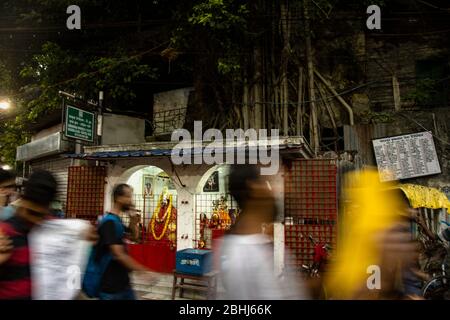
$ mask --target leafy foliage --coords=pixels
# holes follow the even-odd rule
[[[245,16],[248,12],[246,4],[239,4],[238,1],[228,0],[207,0],[195,5],[192,9],[192,14],[188,21],[192,24],[207,27],[218,30],[229,30],[238,25],[245,25],[246,23]]]
[[[431,102],[433,98],[438,92],[436,88],[437,83],[436,80],[428,78],[418,79],[417,81],[415,89],[404,96],[404,100],[413,102],[416,105],[425,105]]]
[[[75,93],[82,96],[86,99],[95,99],[99,91],[102,90],[113,99],[126,102],[125,107],[132,105],[136,96],[130,85],[135,80],[143,77],[156,78],[156,70],[145,64],[141,63],[138,57],[128,57],[123,53],[113,57],[85,57],[63,49],[55,43],[45,43],[42,48],[42,53],[34,56],[30,64],[21,71],[20,76],[30,79],[30,84],[23,89],[35,95],[26,102],[28,113],[27,119],[31,121],[35,120],[42,114],[60,107],[60,97],[57,91],[62,90]]]
[[[25,143],[29,137],[29,136],[24,129],[26,121],[20,116],[6,121],[2,121],[0,128],[0,161],[7,164],[14,165],[16,156],[16,150],[17,146]]]

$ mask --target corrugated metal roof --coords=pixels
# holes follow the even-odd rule
[[[105,159],[129,158],[146,157],[170,156],[172,153],[172,149],[153,149],[149,150],[123,151],[110,151],[89,153],[71,154],[64,155],[69,158],[76,159],[94,160]],[[257,150],[258,147],[254,146],[247,146],[243,147],[229,147],[221,148],[221,153],[225,153],[233,151],[240,152],[248,152],[251,150]],[[284,144],[279,146],[279,150],[290,149],[301,149],[303,145],[291,144]],[[209,148],[207,147],[203,147],[201,148],[194,148],[188,149],[190,155],[203,154],[204,150]],[[180,149],[184,151],[186,149]]]

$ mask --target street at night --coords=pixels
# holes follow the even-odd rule
[[[163,304],[177,318],[258,318],[282,315],[279,311],[314,306],[314,314],[333,312],[336,302],[363,300],[372,308],[383,301],[408,300],[413,309],[418,300],[450,300],[450,4],[448,0],[285,0],[275,1],[253,0],[128,0],[33,0],[0,1],[0,303],[7,309],[11,300],[62,300],[84,305],[89,300],[138,300],[159,310]],[[280,300],[291,301],[282,308]]]

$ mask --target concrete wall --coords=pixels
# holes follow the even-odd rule
[[[436,109],[430,108],[430,110],[404,111],[393,116],[392,122],[386,124],[346,126],[344,130],[346,151],[357,151],[357,157],[361,160],[363,165],[376,165],[372,143],[372,139],[384,137],[408,134],[426,131],[431,131],[434,137],[434,142],[442,173],[440,174],[408,179],[401,182],[417,184],[442,189],[450,186],[450,146],[447,141],[450,141],[450,132],[449,128],[450,118],[450,110],[446,109]]]
[[[103,145],[120,144],[145,143],[145,120],[143,119],[121,115],[106,113],[103,116],[103,134],[102,141]],[[59,124],[40,131],[32,136],[31,142],[61,131],[63,125]]]
[[[345,129],[345,143],[347,151],[356,151],[364,164],[375,164],[371,139],[375,138],[429,131],[433,134],[437,152],[440,162],[442,173],[437,175],[405,180],[404,183],[413,183],[437,188],[443,190],[450,187],[450,149],[449,145],[450,137],[450,110],[448,105],[434,106],[415,106],[409,97],[416,89],[417,80],[416,65],[418,61],[448,57],[448,48],[442,45],[447,39],[446,35],[427,35],[420,38],[399,38],[394,42],[378,37],[374,37],[366,34],[365,43],[362,53],[361,65],[366,72],[365,82],[370,84],[361,92],[360,97],[353,95],[352,107],[355,112],[357,123],[359,116],[368,110],[374,112],[385,112],[385,118],[378,119],[374,118],[377,125],[371,125],[365,124]],[[398,79],[400,98],[400,108],[395,109],[393,83],[392,79],[393,75]]]
[[[141,143],[145,142],[145,120],[137,118],[122,115],[108,114],[108,113],[103,115],[103,127],[102,144],[106,145],[121,144]]]
[[[154,135],[170,134],[174,130],[183,127],[190,94],[195,89],[191,88],[184,88],[175,90],[154,94],[153,118],[155,129]]]
[[[63,125],[60,124],[56,125],[46,129],[44,129],[35,134],[31,137],[31,141],[34,141],[48,136],[55,133],[63,131],[62,130],[62,126]]]
[[[411,102],[406,101],[405,97],[415,89],[416,83],[416,62],[423,60],[435,58],[437,56],[444,54],[447,49],[442,46],[442,38],[438,35],[433,36],[427,36],[425,41],[420,42],[416,39],[401,39],[394,44],[390,42],[381,40],[374,37],[368,37],[366,40],[366,60],[367,82],[379,81],[370,85],[368,94],[370,99],[371,106],[378,105],[383,110],[394,110],[394,105],[392,75],[396,76],[399,82],[402,108],[411,106]]]

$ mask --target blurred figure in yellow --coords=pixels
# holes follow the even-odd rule
[[[377,170],[366,169],[361,171],[349,173],[346,177],[344,190],[344,196],[347,202],[339,236],[339,241],[336,256],[325,279],[325,286],[331,299],[402,299],[402,272],[417,259],[417,244],[411,240],[410,225],[410,211],[401,191],[395,189],[392,183],[380,182]]]

